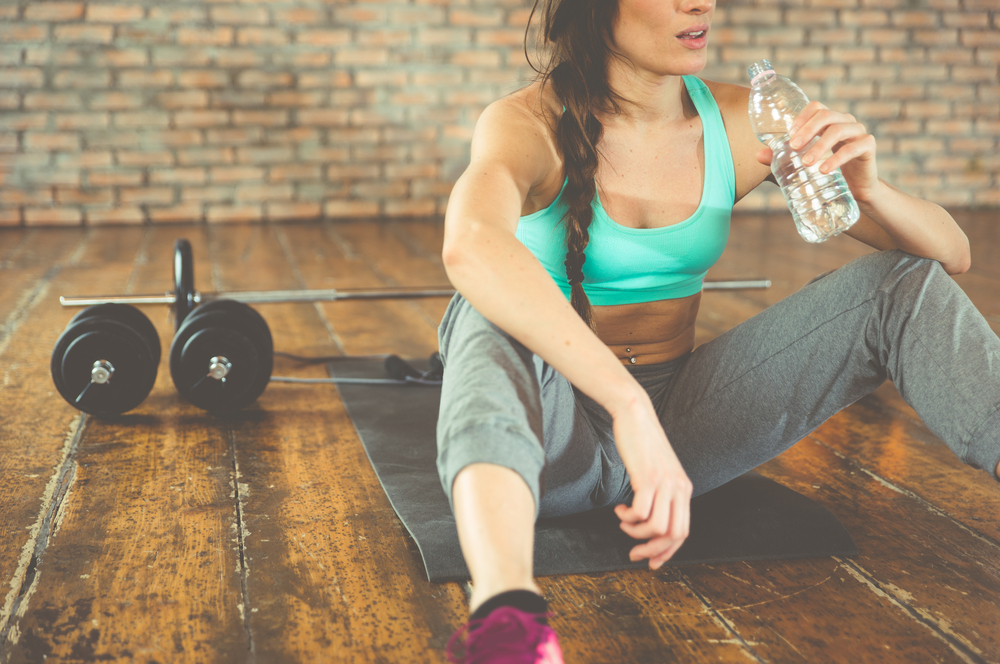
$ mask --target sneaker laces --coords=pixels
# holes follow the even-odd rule
[[[449,639],[446,651],[449,661],[455,664],[486,664],[490,662],[502,662],[506,664],[562,664],[562,657],[554,657],[559,651],[553,630],[547,625],[538,622],[535,618],[547,618],[552,614],[532,614],[507,606],[501,606],[491,612],[486,618],[469,621]],[[455,652],[460,643],[464,648],[464,658],[456,658]],[[543,652],[539,652],[539,647],[544,645]]]

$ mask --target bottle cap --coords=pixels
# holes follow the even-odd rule
[[[770,62],[766,59],[763,59],[751,65],[748,69],[748,74],[751,78],[751,87],[761,78],[769,74],[774,74],[775,72]]]

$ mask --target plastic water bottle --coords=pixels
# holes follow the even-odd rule
[[[797,230],[805,240],[815,243],[824,241],[851,227],[859,219],[859,209],[839,169],[826,174],[819,172],[819,166],[831,153],[829,152],[810,166],[803,165],[801,158],[819,139],[819,135],[798,150],[789,148],[788,129],[809,100],[800,88],[788,78],[776,74],[768,60],[760,60],[749,67],[748,73],[751,78],[751,90],[749,102],[749,118],[759,140],[770,147],[773,153],[771,169],[791,211]]]

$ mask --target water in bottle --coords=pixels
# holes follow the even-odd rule
[[[798,231],[803,238],[810,242],[822,242],[850,228],[859,218],[859,209],[839,169],[826,174],[819,172],[819,165],[830,156],[829,152],[810,166],[803,165],[801,159],[818,140],[819,135],[796,151],[789,147],[788,129],[809,100],[800,88],[786,77],[777,75],[768,60],[760,60],[747,69],[751,79],[749,115],[752,126],[759,140],[769,146],[773,153],[771,170],[788,204]]]

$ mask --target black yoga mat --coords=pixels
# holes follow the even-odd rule
[[[470,578],[460,551],[454,519],[437,475],[435,434],[440,388],[423,386],[361,385],[342,384],[338,387],[370,460],[395,511],[419,546],[429,581],[444,582]],[[690,536],[669,564],[710,563],[767,559],[857,555],[858,549],[850,535],[832,513],[816,502],[753,471],[693,500]],[[620,530],[614,512],[609,508],[566,517],[539,520],[536,526],[534,566],[536,575],[595,572],[647,566],[645,562],[630,562],[627,552],[637,543]],[[330,365],[332,375],[371,378],[386,377],[381,362],[376,360],[343,360]],[[412,362],[420,369],[427,363]]]

